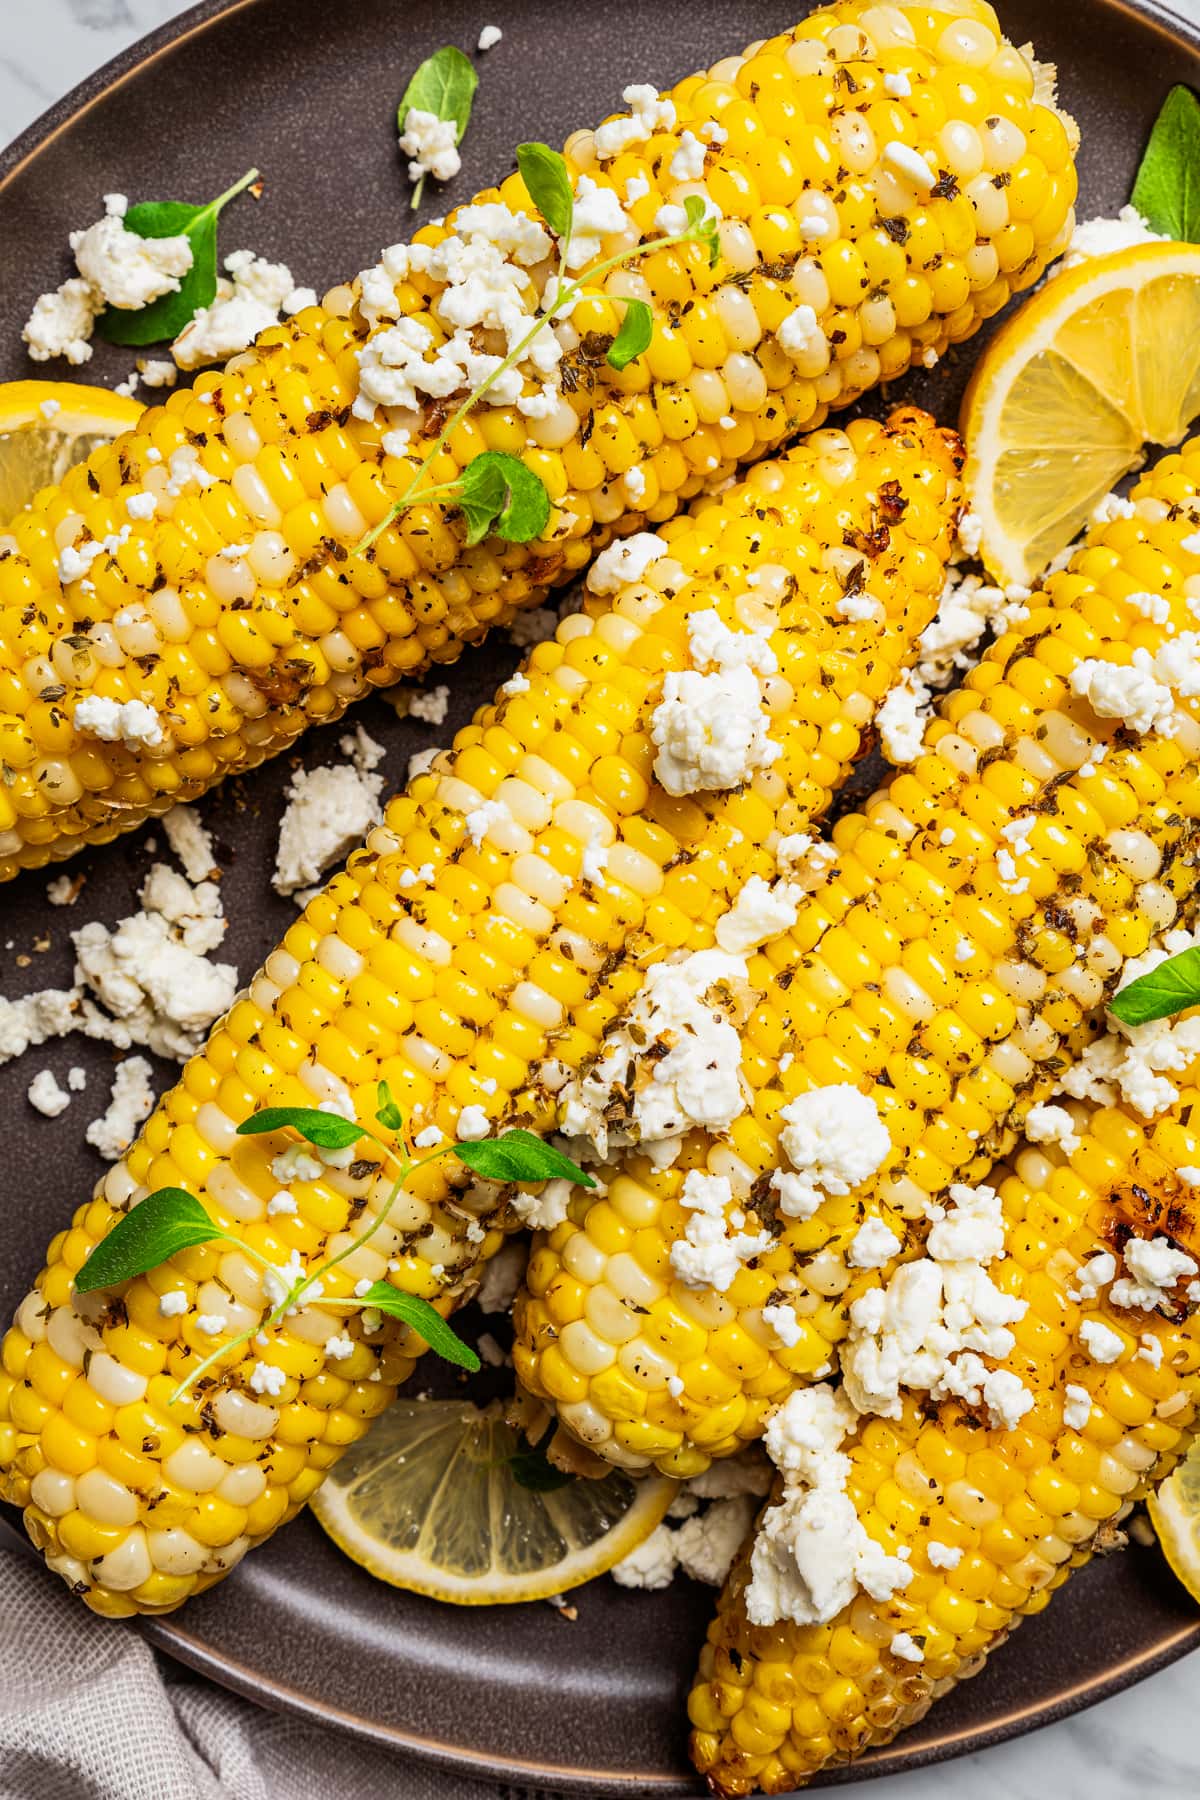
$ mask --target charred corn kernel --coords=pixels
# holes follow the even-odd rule
[[[906,1398],[900,1420],[863,1419],[846,1446],[852,1467],[846,1489],[868,1534],[889,1549],[898,1541],[910,1548],[913,1578],[888,1601],[860,1593],[825,1623],[752,1626],[745,1607],[751,1545],[747,1543],[722,1595],[689,1701],[694,1761],[716,1795],[782,1792],[894,1735],[924,1714],[933,1698],[967,1675],[1103,1543],[1130,1505],[1163,1480],[1193,1439],[1200,1396],[1200,1316],[1179,1289],[1159,1310],[1118,1309],[1105,1298],[1073,1299],[1076,1268],[1102,1248],[1121,1256],[1132,1239],[1160,1236],[1165,1220],[1193,1252],[1200,1249],[1194,1190],[1179,1180],[1172,1150],[1200,1145],[1189,1124],[1200,1096],[1200,1064],[1180,1076],[1177,1103],[1152,1123],[1131,1111],[1070,1105],[1079,1144],[1067,1158],[1058,1146],[1027,1146],[990,1178],[1001,1197],[1005,1231],[1004,1288],[1028,1305],[1005,1364],[1035,1396],[1036,1404],[1014,1430],[1001,1430],[956,1399],[931,1407]],[[1118,1362],[1106,1365],[1090,1356],[1079,1332],[1084,1317],[1101,1321],[1127,1342]],[[918,1517],[897,1522],[889,1498],[914,1481],[914,1471],[924,1471]],[[760,1699],[799,1691],[818,1697],[818,1710],[770,1708]],[[901,1632],[913,1641],[923,1660],[909,1661],[890,1648]]]
[[[0,879],[112,836],[289,746],[309,722],[336,718],[359,695],[438,662],[580,571],[601,543],[649,518],[655,522],[875,384],[936,357],[1035,280],[1071,234],[1074,129],[1036,89],[1034,65],[1004,42],[985,0],[947,0],[945,31],[918,45],[862,0],[838,0],[795,28],[674,89],[671,125],[614,155],[613,128],[572,137],[566,162],[628,208],[629,229],[595,241],[597,259],[663,234],[660,211],[705,193],[719,210],[722,262],[714,269],[698,243],[661,250],[595,279],[559,332],[562,361],[462,424],[429,473],[440,484],[487,446],[526,458],[555,502],[544,539],[466,551],[457,515],[422,506],[390,525],[366,557],[352,549],[408,487],[445,414],[400,377],[396,322],[420,326],[439,350],[455,329],[443,286],[424,266],[461,217],[418,232],[419,258],[390,251],[378,268],[265,335],[223,372],[205,375],[35,500],[0,541]],[[603,356],[630,295],[655,308],[654,337],[644,357],[617,374]],[[531,310],[552,258],[507,265]],[[523,183],[514,175],[479,201],[529,209]],[[954,31],[984,33],[992,55],[964,66]],[[901,40],[910,92],[883,96]],[[117,718],[114,708],[137,700],[147,711]],[[645,801],[636,782],[625,794],[632,811]]]
[[[1200,523],[1200,440],[1192,441],[1137,487],[1134,517],[1096,526],[1074,561],[1030,601],[1030,617],[996,644],[926,727],[921,755],[862,811],[842,816],[831,833],[839,857],[825,884],[800,902],[796,923],[747,959],[756,1002],[743,1029],[742,1071],[752,1098],[723,1141],[691,1133],[675,1166],[656,1171],[636,1150],[622,1152],[604,1174],[615,1191],[637,1193],[640,1262],[655,1273],[646,1293],[630,1294],[619,1259],[588,1258],[606,1215],[585,1191],[537,1247],[517,1309],[516,1369],[533,1394],[553,1399],[539,1365],[555,1330],[550,1302],[565,1266],[576,1278],[575,1302],[595,1321],[634,1298],[647,1309],[640,1330],[654,1335],[658,1318],[682,1310],[705,1334],[704,1348],[667,1362],[679,1406],[665,1425],[675,1442],[654,1459],[665,1473],[678,1473],[677,1454],[729,1455],[762,1432],[769,1411],[835,1353],[852,1299],[877,1277],[846,1259],[850,1241],[865,1218],[879,1215],[904,1244],[928,1201],[954,1181],[976,1179],[1011,1146],[1022,1120],[1103,1027],[1103,1003],[1121,982],[1124,962],[1195,903],[1200,725],[1195,702],[1181,697],[1171,731],[1120,731],[1072,690],[1072,672],[1089,663],[1118,682],[1135,649],[1152,657],[1191,628],[1185,584],[1200,574],[1196,550],[1183,548],[1193,513]],[[800,1221],[778,1214],[769,1177],[789,1165],[780,1144],[782,1107],[805,1091],[839,1082],[870,1093],[892,1145],[878,1171],[848,1199],[827,1198],[813,1218]],[[704,1170],[732,1181],[732,1206],[774,1237],[720,1294],[687,1286],[670,1261],[689,1219],[679,1200],[689,1170]],[[615,1462],[640,1466],[626,1425],[641,1418],[589,1391],[579,1398],[592,1451]],[[1127,598],[1150,563],[1171,615],[1155,626]],[[725,1350],[733,1325],[767,1355],[751,1368]],[[765,1304],[791,1307],[787,1342],[764,1317]],[[728,1387],[696,1383],[711,1367]],[[566,1339],[555,1345],[561,1364],[572,1360]]]
[[[899,411],[886,426],[864,420],[826,433],[663,528],[662,554],[639,579],[597,596],[527,659],[522,685],[506,687],[427,773],[391,802],[383,824],[306,910],[52,1250],[2,1349],[11,1387],[0,1399],[0,1492],[25,1508],[30,1530],[98,1610],[136,1610],[142,1581],[116,1588],[81,1534],[67,1547],[52,1505],[54,1476],[78,1481],[97,1465],[138,1499],[136,1521],[99,1530],[143,1532],[152,1570],[190,1584],[152,1590],[159,1610],[210,1583],[300,1504],[411,1370],[417,1340],[385,1331],[364,1340],[358,1321],[315,1301],[220,1361],[186,1398],[171,1404],[175,1385],[264,1312],[261,1263],[226,1243],[189,1249],[116,1295],[73,1296],[71,1278],[115,1220],[150,1189],[175,1184],[199,1195],[225,1230],[268,1261],[314,1267],[374,1222],[388,1189],[375,1154],[345,1168],[302,1169],[289,1183],[297,1211],[270,1213],[282,1140],[236,1136],[234,1126],[257,1107],[328,1100],[367,1120],[385,1078],[416,1134],[434,1128],[451,1142],[464,1105],[481,1106],[494,1123],[548,1129],[554,1114],[543,1059],[578,1068],[662,948],[646,924],[685,853],[705,879],[675,887],[675,941],[704,946],[735,891],[766,860],[760,837],[781,817],[798,829],[828,804],[881,700],[936,607],[960,501],[958,440],[919,412]],[[650,785],[649,721],[665,669],[687,664],[690,613],[716,604],[729,627],[766,626],[781,663],[771,722],[781,758],[742,792],[681,805]],[[514,1222],[504,1188],[464,1194],[466,1171],[442,1162],[419,1171],[370,1242],[328,1280],[325,1301],[349,1294],[357,1277],[386,1278],[447,1310],[475,1289],[479,1264]],[[702,1343],[683,1307],[594,1372],[612,1407],[637,1420],[641,1459],[665,1454],[671,1435],[656,1413],[667,1355]],[[602,1256],[638,1304],[653,1285],[633,1191],[605,1211],[604,1243],[553,1298],[554,1331],[585,1318],[582,1298]],[[846,619],[842,578],[821,568],[822,552],[874,527],[882,493],[901,514],[872,564],[879,619]],[[757,1380],[767,1355],[752,1332],[727,1331],[707,1384],[718,1404],[736,1394],[738,1370]],[[589,1383],[551,1342],[546,1377],[565,1404],[585,1399]],[[839,713],[847,726],[832,751],[813,712]],[[576,1332],[580,1357],[597,1364],[597,1320]],[[194,1567],[179,1567],[180,1531],[201,1549]],[[349,1331],[352,1357],[329,1356],[328,1338]],[[776,809],[780,770],[791,796],[785,816]],[[254,1499],[256,1470],[270,1483],[271,1501]]]

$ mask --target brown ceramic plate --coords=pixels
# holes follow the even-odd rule
[[[532,135],[553,142],[613,109],[629,79],[666,83],[791,23],[805,0],[706,0],[509,0],[493,14],[483,0],[354,0],[208,0],[78,88],[0,158],[0,243],[3,247],[0,378],[29,374],[17,333],[36,294],[64,277],[66,231],[93,218],[102,191],[197,200],[220,191],[254,163],[268,176],[262,203],[241,202],[222,242],[285,258],[317,290],[356,270],[410,227],[392,120],[399,95],[416,61],[446,41],[472,47],[483,23],[498,16],[505,38],[486,58],[462,174],[445,197],[459,200],[508,169],[514,144]],[[340,1556],[312,1521],[303,1517],[182,1614],[143,1627],[155,1643],[195,1668],[265,1704],[296,1710],[457,1770],[572,1791],[645,1796],[695,1793],[685,1756],[683,1700],[713,1595],[684,1581],[654,1597],[627,1593],[602,1580],[578,1593],[579,1622],[567,1626],[543,1606],[458,1611],[379,1586]],[[1125,1686],[1200,1643],[1197,1616],[1156,1553],[1135,1549],[1089,1568],[975,1680],[963,1686],[894,1747],[868,1757],[851,1772],[859,1777],[940,1759],[1043,1724]],[[1125,199],[1147,127],[1170,83],[1200,79],[1199,35],[1161,7],[1106,0],[1001,0],[1007,32],[1059,64],[1063,97],[1083,126],[1082,201],[1086,214],[1109,213]],[[67,1043],[0,1070],[0,1115],[10,1121],[0,1195],[5,1225],[0,1314],[6,1318],[52,1235],[101,1171],[82,1134],[113,1066],[101,1046]],[[89,879],[74,914],[46,906],[44,877],[26,877],[0,892],[5,993],[69,981],[71,924],[126,914],[152,857],[144,831],[72,864]],[[293,916],[268,886],[288,759],[214,795],[203,809],[228,861],[223,886],[232,927],[225,950],[248,975]],[[453,706],[440,742],[509,671],[515,653],[499,641],[463,658],[451,675]],[[65,1070],[79,1061],[89,1069],[89,1093],[55,1123],[35,1118],[23,1094],[36,1066]],[[388,747],[391,780],[432,734],[374,700],[358,716]],[[907,391],[952,420],[974,345]],[[99,351],[92,372],[110,383],[129,370],[128,352]],[[306,763],[336,756],[337,728],[307,738]]]

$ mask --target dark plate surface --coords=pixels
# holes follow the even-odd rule
[[[95,218],[101,192],[118,189],[136,198],[207,198],[256,163],[268,177],[262,202],[243,201],[223,231],[224,252],[245,245],[289,262],[297,279],[320,288],[360,268],[411,224],[392,123],[397,100],[416,61],[446,41],[470,47],[492,14],[481,0],[355,0],[213,0],[149,39],[73,94],[0,158],[0,379],[30,374],[17,334],[35,296],[67,274],[66,232]],[[713,1595],[684,1581],[655,1597],[627,1593],[602,1580],[578,1592],[579,1622],[565,1625],[543,1606],[458,1611],[389,1590],[357,1571],[303,1517],[180,1615],[143,1626],[155,1643],[214,1678],[268,1704],[295,1709],[460,1770],[577,1791],[642,1796],[695,1793],[684,1754],[683,1699]],[[630,79],[665,83],[790,23],[804,0],[607,0],[565,9],[557,0],[506,0],[501,47],[480,59],[481,85],[460,176],[445,197],[460,200],[510,167],[512,145],[532,135],[553,142],[613,109]],[[867,1758],[841,1780],[932,1761],[1038,1726],[1117,1690],[1200,1643],[1196,1614],[1154,1551],[1133,1550],[1088,1569],[976,1680],[964,1685],[896,1746]],[[1140,145],[1168,85],[1200,77],[1196,32],[1161,9],[1100,0],[1004,0],[1008,35],[1058,62],[1064,99],[1083,124],[1083,214],[1111,213],[1127,196]],[[106,1092],[113,1061],[100,1045],[67,1041],[0,1070],[0,1110],[12,1122],[0,1184],[6,1247],[0,1263],[0,1315],[7,1317],[53,1234],[101,1171],[82,1134]],[[0,891],[5,994],[70,982],[70,927],[126,915],[152,859],[145,831],[75,862],[88,881],[73,911],[47,906],[44,877],[25,877]],[[232,926],[223,953],[248,977],[294,914],[269,888],[282,791],[292,770],[287,758],[214,795],[201,807],[228,860],[222,886]],[[516,656],[505,640],[466,655],[451,674],[451,719],[439,729],[402,721],[378,698],[356,715],[388,748],[388,781],[400,781],[410,752],[449,735],[508,672]],[[54,1123],[27,1108],[24,1091],[37,1067],[66,1068],[86,1065],[90,1090]],[[905,391],[952,420],[972,347]],[[109,383],[129,371],[129,353],[100,349],[92,371]],[[306,764],[337,757],[337,727],[305,740]]]

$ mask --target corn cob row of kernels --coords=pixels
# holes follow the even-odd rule
[[[1187,591],[1200,580],[1200,558],[1189,541],[1200,515],[1200,441],[1194,441],[1139,484],[1134,515],[1092,529],[1086,548],[1032,600],[1028,620],[997,643],[926,728],[924,753],[862,812],[843,816],[831,833],[839,858],[825,886],[802,902],[796,924],[750,957],[750,981],[760,999],[745,1025],[742,1070],[752,1098],[722,1140],[694,1132],[674,1166],[660,1171],[630,1151],[605,1171],[607,1195],[576,1192],[566,1220],[536,1242],[517,1312],[517,1374],[592,1450],[611,1460],[685,1476],[760,1435],[771,1408],[835,1357],[852,1299],[872,1277],[845,1254],[864,1219],[880,1214],[911,1253],[927,1198],[983,1173],[1104,1022],[1103,1003],[1120,981],[1122,967],[1195,900],[1200,735],[1194,699],[1179,699],[1177,724],[1141,735],[1096,715],[1069,683],[1085,661],[1121,672],[1139,651],[1151,657],[1195,626]],[[801,1093],[843,1083],[871,1094],[892,1146],[876,1177],[805,1219],[781,1217],[769,1178],[782,1164],[781,1110]],[[739,1269],[725,1292],[686,1285],[671,1261],[689,1223],[682,1190],[691,1169],[731,1179],[733,1212],[778,1233],[774,1246]],[[783,1303],[795,1312],[794,1342],[784,1342],[762,1309]],[[1148,590],[1167,598],[1170,616],[1154,625],[1138,602]]]
[[[663,950],[705,944],[774,829],[803,827],[844,777],[873,713],[936,607],[960,502],[958,440],[920,413],[900,412],[890,427],[863,420],[759,467],[743,485],[663,528],[663,554],[640,580],[588,601],[421,777],[390,804],[384,823],[299,919],[127,1152],[51,1246],[47,1265],[4,1342],[0,1397],[0,1494],[20,1505],[45,1558],[100,1612],[165,1611],[216,1578],[299,1507],[410,1370],[416,1342],[336,1312],[358,1282],[385,1278],[447,1310],[472,1289],[479,1265],[501,1243],[509,1195],[493,1184],[448,1188],[446,1162],[419,1170],[379,1231],[326,1279],[323,1297],[229,1356],[193,1398],[169,1405],[171,1391],[220,1341],[251,1326],[263,1308],[261,1267],[225,1243],[190,1249],[118,1293],[74,1299],[72,1277],[119,1215],[151,1189],[177,1185],[202,1198],[214,1219],[262,1258],[311,1270],[372,1224],[391,1184],[369,1142],[348,1169],[324,1168],[304,1152],[292,1181],[278,1167],[279,1138],[235,1137],[236,1125],[261,1107],[328,1099],[370,1121],[378,1082],[386,1079],[415,1136],[437,1126],[449,1141],[466,1106],[499,1123],[546,1129],[554,1113],[541,1065],[577,1069]],[[737,794],[673,801],[651,786],[649,715],[665,669],[687,662],[688,614],[715,605],[727,625],[770,626],[780,668],[768,697],[780,759]],[[868,622],[843,617],[843,533],[870,530],[887,483],[899,512],[873,577],[882,617]],[[607,853],[602,880],[584,873],[587,851]],[[282,1183],[292,1194],[291,1209],[271,1205]]]
[[[0,879],[110,837],[287,747],[309,723],[335,719],[357,695],[442,661],[577,571],[612,533],[668,519],[687,499],[917,360],[928,362],[1035,280],[1070,232],[1075,182],[1068,124],[1035,93],[1035,68],[1002,39],[990,6],[968,0],[935,9],[837,3],[786,34],[681,83],[640,136],[578,134],[567,149],[571,176],[617,198],[625,225],[579,244],[586,263],[664,234],[659,211],[701,193],[721,212],[719,266],[695,243],[654,252],[597,280],[559,331],[548,403],[529,374],[519,397],[480,406],[452,436],[428,477],[445,484],[484,449],[520,455],[545,483],[554,506],[545,537],[524,547],[493,540],[467,550],[458,518],[436,505],[410,509],[363,555],[352,550],[405,491],[465,388],[427,405],[375,405],[374,394],[400,398],[412,331],[425,334],[434,359],[453,335],[445,280],[430,270],[465,214],[418,232],[419,256],[390,252],[377,270],[264,336],[223,374],[206,375],[36,501],[12,525],[15,553],[0,556]],[[603,359],[630,295],[651,304],[656,328],[648,351],[618,374]],[[75,727],[75,706],[87,699],[150,709],[96,729]],[[552,266],[550,257],[531,270],[501,259],[531,317]],[[480,197],[484,222],[498,209],[530,207],[517,175]]]
[[[1183,1293],[1164,1312],[1116,1308],[1104,1297],[1072,1298],[1078,1266],[1099,1249],[1121,1252],[1131,1236],[1153,1238],[1163,1225],[1196,1242],[1195,1193],[1176,1176],[1200,1147],[1190,1123],[1200,1097],[1195,1066],[1184,1078],[1178,1103],[1150,1125],[1129,1110],[1071,1106],[1078,1143],[1068,1157],[1057,1147],[1027,1147],[994,1178],[1003,1202],[1007,1258],[994,1268],[999,1287],[1028,1304],[1006,1366],[1035,1394],[1035,1405],[1013,1430],[997,1429],[955,1400],[932,1407],[909,1398],[899,1419],[864,1418],[847,1448],[853,1468],[847,1488],[867,1533],[890,1551],[911,1550],[912,1581],[887,1602],[861,1593],[825,1624],[751,1626],[744,1610],[751,1544],[747,1544],[722,1596],[689,1701],[693,1757],[718,1795],[789,1791],[821,1770],[888,1740],[921,1717],[935,1698],[976,1670],[1023,1616],[1037,1612],[1135,1500],[1161,1482],[1193,1437],[1200,1394],[1200,1320]],[[1082,1319],[1101,1320],[1121,1341],[1112,1361],[1095,1361],[1079,1338]]]

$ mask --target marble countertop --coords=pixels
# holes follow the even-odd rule
[[[1200,1655],[1194,1655],[1124,1694],[1075,1717],[985,1753],[891,1779],[885,1789],[868,1782],[839,1789],[841,1795],[889,1800],[1027,1800],[1050,1793],[1058,1800],[1186,1800],[1195,1790],[1194,1708],[1200,1703]],[[8,142],[80,79],[142,35],[187,9],[187,0],[4,0],[0,55],[0,144]],[[1178,12],[1200,16],[1200,0],[1176,0]]]

